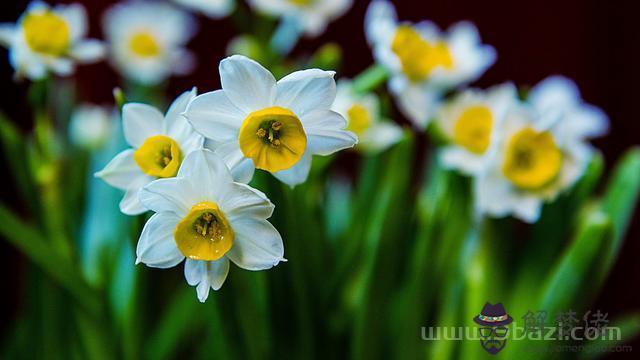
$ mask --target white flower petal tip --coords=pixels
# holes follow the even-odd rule
[[[580,90],[574,81],[563,76],[555,75],[543,80],[531,90],[528,100],[539,113],[546,123],[551,124],[558,123],[557,127],[562,128],[566,137],[578,142],[606,135],[609,129],[609,118],[601,109],[585,102],[581,97]]]

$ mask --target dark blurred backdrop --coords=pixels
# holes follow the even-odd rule
[[[417,21],[427,18],[444,27],[461,20],[472,20],[479,28],[483,41],[494,46],[498,52],[498,61],[475,85],[483,87],[510,80],[521,86],[533,85],[548,75],[561,74],[575,79],[587,101],[604,109],[611,119],[610,135],[594,143],[604,152],[608,170],[625,149],[640,142],[640,30],[636,1],[568,0],[541,0],[524,2],[507,0],[395,0],[400,19]],[[362,23],[369,0],[356,0],[351,10],[343,17],[332,23],[322,37],[315,39],[303,39],[294,50],[294,54],[310,53],[328,41],[337,42],[343,49],[343,65],[337,76],[353,77],[373,63],[372,57],[365,40]],[[640,308],[640,292],[629,290],[637,287],[640,276],[640,224],[636,215],[618,261],[593,309],[602,309],[611,318]],[[224,56],[227,43],[237,33],[230,19],[217,21],[199,17],[200,31],[188,46],[199,55],[200,62],[196,72],[188,77],[171,79],[168,92],[174,96],[195,85],[202,91],[219,87],[217,64]],[[4,334],[21,302],[16,296],[20,287],[20,277],[25,265],[22,256],[4,242],[0,242],[0,278],[7,290],[3,300],[7,302],[0,316],[0,331]],[[28,132],[31,122],[26,97],[27,84],[14,83],[6,51],[2,51],[0,62],[1,95],[0,108]],[[77,74],[79,81],[78,97],[84,101],[110,104],[112,88],[118,84],[118,78],[106,63],[80,67]],[[100,15],[113,1],[99,0],[79,0],[89,11],[91,36],[101,38]],[[29,1],[4,1],[0,1],[0,22],[14,22],[22,12]],[[20,207],[13,195],[12,186],[1,186],[1,198]],[[399,122],[406,122],[396,111],[395,115]],[[246,3],[239,3],[243,9],[248,10]],[[640,340],[633,343],[640,350]]]

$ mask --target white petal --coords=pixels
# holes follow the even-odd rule
[[[139,201],[139,189],[128,189],[125,193],[122,199],[119,204],[119,208],[122,213],[132,216],[137,215],[144,213],[149,210]]]
[[[106,165],[104,169],[96,173],[95,176],[102,179],[110,185],[117,188],[125,190],[130,189],[138,189],[145,185],[154,179],[153,177],[146,175],[142,172],[133,158],[134,149],[127,149],[118,154]]]
[[[177,247],[173,234],[175,226],[181,219],[172,213],[156,213],[145,224],[138,243],[136,252],[137,258],[136,263],[143,263],[150,267],[165,268],[173,267],[182,261],[184,257]]]
[[[190,91],[185,91],[174,100],[167,111],[165,117],[166,125],[166,132],[169,133],[171,128],[171,120],[180,117],[186,110],[190,102],[197,96],[197,90],[194,86]]]
[[[394,33],[393,32],[396,25],[396,21],[397,17],[395,9],[389,1],[372,1],[367,9],[365,17],[365,30],[367,41],[371,44],[375,44]]]
[[[227,167],[221,158],[208,149],[192,151],[183,161],[178,172],[178,177],[185,178],[193,183],[194,189],[200,192],[202,196],[211,200],[217,200],[221,194],[224,194],[228,187],[233,181],[232,177]]]
[[[123,106],[123,128],[126,141],[132,146],[136,148],[140,147],[146,139],[152,136],[162,134],[162,125],[164,117],[156,108],[145,104],[137,103],[128,103]]]
[[[277,92],[276,105],[292,110],[296,115],[301,116],[309,112],[316,110],[326,110],[330,108],[334,101],[336,94],[336,86],[334,78],[335,72],[331,71],[325,71],[318,69],[308,69],[310,70],[297,71],[286,76],[277,82]]]
[[[197,295],[198,299],[201,303],[204,303],[208,297],[209,291],[210,291],[210,287],[208,283],[203,281],[198,284],[196,288]]]
[[[188,120],[195,129],[207,138],[223,142],[237,139],[239,130],[247,114],[234,105],[227,96],[225,91],[220,90],[198,95],[189,105],[185,115]]]
[[[415,86],[409,86],[399,93],[394,94],[399,108],[418,129],[425,129],[438,106],[438,96],[436,90],[422,88]]]
[[[54,12],[58,12],[66,21],[69,26],[72,43],[73,42],[85,36],[87,32],[87,17],[85,8],[80,4],[71,4],[67,5],[59,5],[54,8]]]
[[[54,73],[61,76],[68,76],[72,74],[75,68],[75,66],[71,60],[66,58],[58,58],[51,61],[49,65]]]
[[[225,93],[231,102],[246,113],[248,113],[272,106],[276,95],[276,81],[272,74],[266,69],[256,62],[246,57],[238,55],[234,55],[221,61],[219,68],[222,86]]]
[[[275,177],[284,183],[292,187],[305,182],[308,176],[311,166],[312,158],[312,154],[307,150],[302,157],[295,165],[288,169],[274,173],[273,174]]]
[[[401,140],[403,133],[402,127],[390,122],[379,122],[381,123],[374,124],[367,130],[359,140],[358,147],[362,147],[368,151],[380,151],[387,148]]]
[[[605,135],[609,129],[609,117],[600,108],[586,104],[583,104],[580,108],[570,115],[566,122],[567,124],[567,136],[579,137],[583,139],[593,138]]]
[[[139,198],[145,207],[155,212],[171,212],[181,217],[187,214],[191,207],[197,203],[198,199],[190,181],[180,178],[169,178],[165,179],[159,179],[154,181],[142,188],[139,194]]]
[[[235,0],[174,0],[176,3],[181,4],[196,11],[198,11],[211,18],[216,19],[224,17],[228,15],[232,12],[235,7]]]
[[[222,286],[228,274],[229,270],[229,259],[225,256],[220,259],[215,261],[211,261],[207,262],[207,269],[208,281],[211,287],[215,290],[219,290]]]
[[[252,158],[246,158],[240,149],[237,139],[232,141],[222,144],[217,145],[215,149],[215,153],[220,156],[231,171],[234,181],[245,183],[250,182],[253,176],[255,168]]]
[[[276,265],[283,260],[284,250],[282,239],[277,230],[267,220],[251,219],[247,218],[234,220],[231,224],[235,234],[234,243],[231,249],[227,253],[227,257],[238,266],[247,270],[261,270],[268,269]]]
[[[342,130],[346,121],[340,114],[327,110],[325,111],[315,111],[307,115],[303,120],[304,129],[307,135],[307,151],[313,154],[328,155],[340,150],[353,147],[358,141],[357,136],[350,131]]]
[[[197,286],[197,295],[200,302],[205,302],[208,296],[209,289],[219,290],[223,284],[228,274],[229,268],[229,260],[225,257],[224,257],[215,261],[206,261],[186,259],[184,273],[188,284],[192,286]]]
[[[514,216],[528,223],[535,223],[539,219],[542,210],[543,202],[533,196],[527,196],[520,198],[514,202]]]
[[[101,42],[97,40],[86,40],[80,42],[71,49],[70,56],[77,60],[81,63],[91,63],[99,60],[103,58],[106,52],[105,45]]]
[[[204,280],[206,280],[206,261],[196,260],[191,259],[187,258],[185,261],[184,272],[185,278],[188,284],[192,286],[196,286],[197,285]]]
[[[552,108],[572,106],[578,104],[580,100],[580,92],[574,81],[562,76],[550,76],[539,83],[532,89],[529,96],[529,100],[540,110],[545,111]]]
[[[247,185],[239,183],[234,183],[220,201],[219,205],[224,213],[229,219],[242,218],[242,217],[249,218],[267,219],[273,214],[274,206],[265,194]]]
[[[253,160],[250,158],[245,158],[233,168],[232,167],[231,171],[234,181],[241,183],[248,183],[252,180],[255,170],[255,166]]]
[[[443,149],[442,149],[439,155],[440,160],[445,168],[458,170],[465,174],[471,175],[478,174],[484,170],[485,163],[482,156],[475,155],[457,146],[449,146]]]
[[[183,156],[193,151],[203,147],[204,139],[201,135],[196,132],[183,115],[190,101],[194,99],[196,95],[196,90],[194,87],[191,91],[185,92],[182,94],[173,102],[164,118],[163,127],[163,132],[179,143]]]
[[[16,28],[15,24],[11,23],[0,23],[0,46],[6,47],[10,47],[14,40],[16,33]]]

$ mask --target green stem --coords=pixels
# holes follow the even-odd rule
[[[386,68],[378,64],[374,64],[368,68],[356,77],[353,81],[353,87],[355,92],[362,94],[372,91],[379,87],[383,83],[387,80],[390,74]]]

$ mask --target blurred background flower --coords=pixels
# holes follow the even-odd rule
[[[172,75],[186,75],[194,69],[196,60],[190,52],[183,47],[195,33],[197,27],[193,18],[188,14],[163,2],[155,1],[131,1],[114,5],[105,12],[103,22],[104,33],[109,45],[110,60],[118,71],[127,79],[145,85],[155,85],[165,80]]]
[[[85,8],[81,4],[59,5],[52,8],[43,2],[33,1],[14,25],[5,23],[0,24],[0,44],[9,49],[9,58],[18,78],[25,76],[33,80],[44,78],[48,72],[53,72],[58,75],[69,75],[74,72],[75,62],[84,63],[96,62],[101,59],[104,53],[103,45],[98,41],[84,38],[88,32]]]

